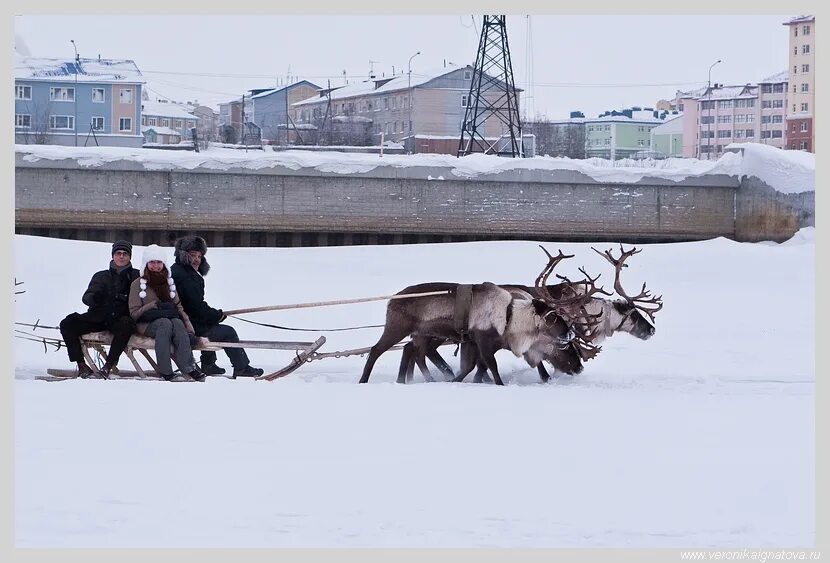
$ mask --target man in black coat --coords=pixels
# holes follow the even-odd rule
[[[131,266],[132,245],[128,241],[120,240],[112,245],[112,258],[108,269],[94,274],[81,301],[90,308],[85,314],[72,313],[60,322],[60,330],[68,351],[69,359],[77,363],[80,377],[108,378],[110,372],[117,362],[136,326],[129,313],[128,301],[131,282],[140,277],[139,271]],[[84,361],[79,338],[84,334],[98,331],[111,331],[113,338],[103,367],[95,372]]]
[[[203,336],[212,341],[221,342],[239,342],[239,338],[234,328],[228,325],[219,324],[227,318],[221,309],[213,309],[204,301],[205,287],[204,277],[211,268],[204,257],[207,251],[206,241],[200,237],[182,237],[175,242],[175,262],[171,268],[171,273],[185,311],[194,327],[197,336]],[[246,376],[256,377],[263,374],[265,370],[251,367],[245,350],[241,348],[224,348],[225,352],[228,356],[233,367],[233,377]],[[221,375],[225,373],[224,369],[216,365],[217,356],[215,351],[201,351],[201,371],[208,375]]]

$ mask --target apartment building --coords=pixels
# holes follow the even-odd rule
[[[615,112],[595,118],[585,119],[585,147],[586,157],[596,157],[613,160],[628,158],[639,152],[646,151],[651,147],[651,130],[663,122],[658,113],[649,107],[645,110],[632,108],[621,112]]]
[[[320,90],[319,95],[293,104],[294,123],[321,126],[326,114],[336,123],[347,121],[368,128],[373,143],[379,143],[382,137],[385,141],[406,142],[418,136],[419,142],[411,145],[412,152],[421,152],[423,143],[442,137],[460,137],[473,74],[473,67],[448,64],[447,67],[431,72],[416,72],[372,79],[331,89]],[[503,133],[501,122],[494,116],[485,121],[484,137],[497,139]],[[495,92],[484,94],[489,99],[495,100],[500,96]]]
[[[777,74],[762,80],[758,83],[758,103],[760,108],[759,121],[758,142],[785,149],[785,140],[787,136],[785,119],[787,110],[788,88],[789,74],[786,70]]]
[[[788,100],[786,110],[787,148],[805,150],[815,153],[815,133],[814,129],[815,101],[815,16],[809,15],[794,18],[783,24],[789,28],[789,77]]]
[[[181,105],[176,103],[159,101],[155,102],[145,100],[142,104],[141,130],[147,143],[174,144],[187,139],[192,139],[191,129],[198,126],[199,118],[191,113],[193,107]]]
[[[144,141],[140,130],[142,86],[146,83],[134,61],[126,60],[77,58],[72,60],[23,56],[15,53],[15,142],[23,144],[92,145],[140,147]]]

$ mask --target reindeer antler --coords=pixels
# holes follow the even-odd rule
[[[614,287],[616,292],[635,308],[648,315],[652,322],[655,323],[654,314],[662,309],[663,304],[662,299],[662,295],[658,296],[653,296],[650,291],[646,290],[646,283],[643,283],[641,291],[638,295],[632,297],[628,295],[622,287],[620,277],[622,268],[628,266],[625,262],[625,260],[643,250],[635,247],[626,252],[620,243],[620,257],[615,259],[610,248],[603,253],[592,247],[593,250],[602,256],[612,264],[615,268],[615,278]]]

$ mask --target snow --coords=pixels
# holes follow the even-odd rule
[[[146,81],[133,60],[96,59],[80,58],[80,71],[77,77],[80,83],[134,83],[142,84]],[[55,81],[63,77],[68,81],[74,81],[75,73],[70,71],[69,66],[75,66],[72,59],[15,56],[15,80],[38,80]]]
[[[142,134],[143,134],[151,130],[160,135],[170,135],[181,136],[180,132],[175,130],[168,127],[158,126],[142,126],[141,129]]]
[[[759,80],[759,84],[770,83],[775,83],[788,82],[789,78],[789,70],[784,70],[760,81]]]
[[[167,117],[179,119],[195,120],[199,120],[199,117],[189,112],[195,107],[188,107],[173,103],[160,102],[142,101],[142,115],[149,117]]]
[[[815,544],[815,229],[807,228],[785,243],[737,243],[723,238],[690,243],[644,245],[624,273],[623,286],[637,290],[643,282],[664,297],[665,308],[657,314],[657,334],[647,342],[616,334],[581,375],[541,385],[535,372],[506,351],[497,356],[506,387],[446,382],[395,385],[399,351],[381,355],[368,385],[357,385],[364,359],[355,357],[318,360],[273,383],[212,378],[203,384],[121,381],[40,382],[29,379],[47,367],[70,367],[64,350],[44,352],[43,345],[15,339],[15,541],[17,547],[709,547],[807,547]],[[531,283],[545,262],[535,241],[510,241],[424,245],[309,248],[210,248],[207,301],[223,309],[385,295],[422,281]],[[79,300],[92,273],[108,263],[110,244],[14,236],[15,276],[27,293],[16,296],[15,320],[56,325],[67,312],[84,309]],[[383,324],[385,301],[249,315],[258,322],[319,329]],[[610,287],[610,267],[584,243],[545,244],[578,257],[561,265],[563,275],[575,275],[580,264]],[[378,328],[328,333],[323,352],[369,346],[379,337]],[[244,339],[313,340],[320,332],[285,332],[231,320]],[[248,350],[254,365],[274,369],[289,362],[292,353]],[[787,287],[786,307],[769,308],[769,299]],[[441,354],[457,368],[449,346]]]
[[[380,155],[316,151],[244,151],[214,147],[199,153],[184,153],[136,148],[110,147],[68,147],[53,145],[15,145],[15,152],[25,161],[75,159],[82,167],[93,167],[124,160],[141,163],[147,170],[190,169],[203,168],[217,170],[226,170],[237,167],[254,170],[284,167],[294,170],[308,169],[339,174],[368,172],[382,166],[399,168],[416,167],[444,167],[457,177],[468,178],[514,170],[575,170],[601,182],[634,183],[646,178],[660,178],[677,181],[709,174],[722,174],[739,177],[757,176],[782,193],[797,193],[815,190],[815,155],[805,152],[778,149],[755,143],[730,144],[744,150],[743,154],[727,153],[717,160],[704,160],[675,158],[647,164],[637,161],[612,161],[595,158],[584,160],[564,158],[538,157],[523,159],[508,159],[490,155],[476,154],[460,158],[450,155],[429,154],[407,155]]]

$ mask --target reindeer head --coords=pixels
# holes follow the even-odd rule
[[[557,256],[552,256],[545,248],[541,247],[549,259],[548,263],[536,279],[535,286],[542,300],[568,325],[575,335],[570,342],[574,352],[584,362],[600,353],[601,347],[594,345],[593,341],[596,335],[596,329],[602,318],[602,312],[595,314],[588,313],[586,306],[596,294],[612,295],[603,288],[595,286],[599,276],[592,278],[583,268],[579,268],[585,279],[573,282],[566,277],[557,274],[558,278],[564,281],[564,285],[558,297],[551,295],[547,283],[548,278],[552,271],[562,260],[573,257],[573,255],[564,255],[560,250]]]
[[[662,296],[653,296],[646,288],[645,282],[639,294],[632,297],[627,294],[622,287],[620,277],[622,268],[629,265],[624,263],[627,258],[642,251],[633,247],[627,252],[620,243],[620,257],[615,259],[610,248],[603,253],[592,247],[594,251],[601,255],[615,267],[615,276],[614,289],[624,300],[614,300],[613,305],[613,314],[609,319],[612,324],[611,328],[616,331],[624,331],[644,340],[649,338],[655,333],[654,320],[654,314],[663,307]],[[644,314],[649,316],[650,322],[646,320]]]

